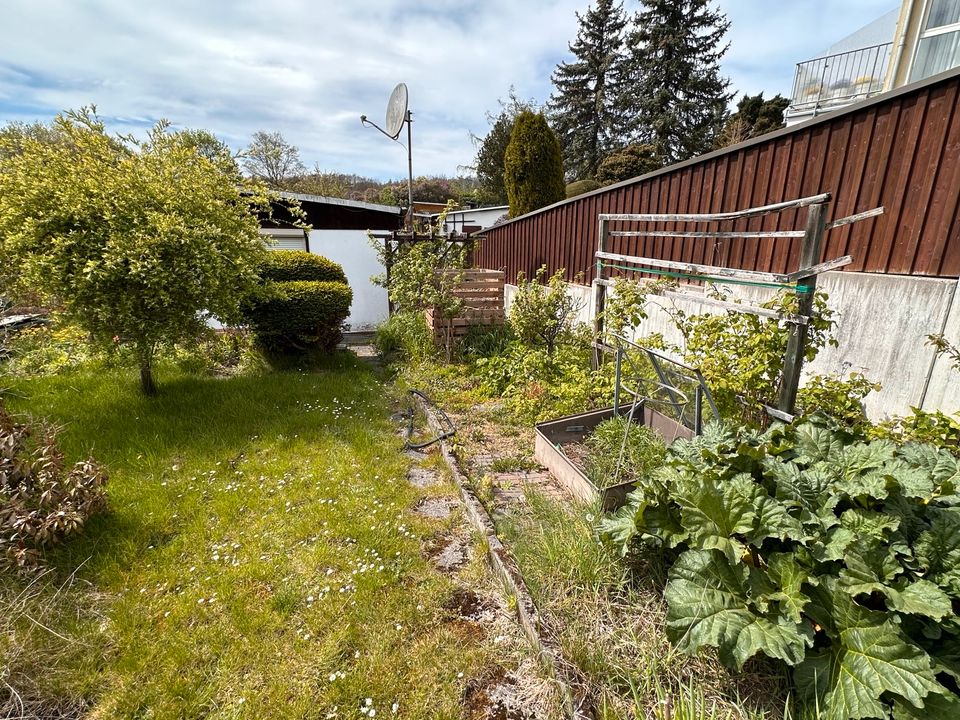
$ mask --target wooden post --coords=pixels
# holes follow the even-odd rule
[[[604,329],[603,314],[605,305],[606,285],[602,283],[603,277],[602,266],[598,264],[596,268],[593,295],[594,327],[594,339],[596,344],[601,342]],[[598,252],[606,252],[609,238],[608,221],[604,218],[599,218]],[[595,369],[599,367],[602,353],[599,347],[594,348],[593,365]]]
[[[785,354],[782,384],[777,409],[791,415],[795,413],[795,405],[806,347],[808,323],[791,323],[787,349]],[[801,253],[800,270],[810,269],[819,262],[827,208],[826,202],[810,205]],[[797,278],[797,314],[808,317],[812,316],[817,277],[816,273]]]

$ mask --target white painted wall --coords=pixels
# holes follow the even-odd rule
[[[818,287],[828,293],[830,306],[837,314],[835,336],[840,345],[823,349],[816,360],[804,367],[805,374],[816,373],[846,374],[860,372],[883,385],[881,392],[871,394],[864,400],[868,414],[873,419],[909,413],[911,406],[947,412],[960,411],[960,374],[943,358],[937,359],[932,348],[925,344],[927,335],[943,333],[955,344],[960,344],[960,294],[957,280],[849,272],[829,272],[819,277]],[[670,342],[679,344],[683,341],[663,308],[672,305],[690,314],[723,313],[724,309],[702,304],[694,299],[655,297],[647,308],[649,316],[637,330],[636,337],[659,332]],[[578,318],[581,322],[593,323],[592,288],[580,285],[568,285],[568,292],[582,303]],[[730,296],[757,303],[769,298],[773,291],[764,288],[734,287]],[[508,312],[517,286],[505,285],[505,306]]]
[[[510,209],[504,205],[495,207],[456,211],[450,211],[445,218],[444,231],[448,233],[454,231],[462,231],[463,226],[477,226],[483,229],[491,226],[508,213]]]
[[[353,331],[371,329],[388,318],[388,300],[386,290],[372,283],[370,277],[385,272],[379,261],[375,250],[370,244],[366,231],[352,230],[311,230],[309,237],[309,249],[311,253],[322,255],[342,265],[353,293],[351,313],[346,322]]]

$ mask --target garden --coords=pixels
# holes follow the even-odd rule
[[[518,277],[505,322],[456,325],[470,307],[467,243],[450,243],[438,233],[382,251],[394,313],[376,332],[377,364],[338,347],[353,297],[341,267],[314,254],[267,250],[259,230],[279,199],[240,174],[214,138],[158,125],[145,141],[109,136],[92,109],[62,115],[49,128],[12,128],[0,134],[0,269],[4,317],[34,318],[36,326],[4,333],[0,361],[0,712],[10,717],[560,717],[565,695],[538,665],[510,612],[523,601],[504,597],[483,559],[486,539],[471,533],[458,507],[458,477],[481,503],[536,605],[544,646],[553,647],[579,713],[602,718],[953,718],[960,706],[960,578],[960,422],[956,416],[921,411],[876,423],[865,415],[863,400],[878,387],[865,375],[807,377],[792,418],[769,411],[782,386],[796,296],[783,290],[752,312],[685,313],[669,300],[674,282],[618,278],[603,308],[603,337],[576,321],[580,307],[560,272]],[[805,360],[838,340],[829,298],[818,292],[808,321]],[[441,408],[456,428],[442,447],[405,400],[410,389]],[[584,493],[573,493],[542,467],[546,447],[568,464]],[[670,318],[670,333],[639,336],[636,330],[655,304]],[[960,370],[960,352],[940,336],[928,340]]]
[[[421,312],[442,289],[390,290],[400,312],[378,331],[377,344],[402,386],[420,388],[444,408],[460,429],[451,446],[474,492],[484,501],[542,613],[545,631],[575,671],[580,695],[598,717],[878,717],[955,717],[959,708],[955,561],[960,558],[958,417],[921,411],[875,423],[866,418],[862,399],[879,387],[864,375],[810,377],[801,389],[793,422],[779,421],[766,410],[778,396],[789,329],[778,318],[733,311],[688,316],[667,299],[670,282],[618,279],[603,312],[609,349],[629,358],[638,392],[647,406],[689,425],[686,435],[665,437],[640,420],[644,412],[620,398],[621,412],[590,413],[613,404],[619,381],[615,362],[599,357],[591,330],[575,322],[580,309],[559,271],[549,278],[543,270],[533,278],[521,277],[504,325],[472,328],[452,347],[437,346]],[[537,435],[553,424],[564,430],[549,442],[597,491],[592,502],[573,498],[541,466]],[[649,360],[650,352],[697,370],[713,401],[691,414],[693,390],[672,386]],[[808,362],[836,338],[836,322],[826,294],[816,294],[806,353]],[[668,312],[680,342],[632,333],[653,303]],[[626,483],[631,491],[612,509],[601,502],[605,489]],[[795,298],[781,291],[762,308],[788,315]],[[956,359],[956,349],[934,336],[929,342]],[[455,269],[439,254],[433,257],[444,277]],[[424,255],[408,258],[420,268],[432,262]],[[404,272],[402,257],[394,267],[394,277]]]
[[[550,718],[551,698],[459,512],[452,487],[434,456],[404,452],[400,399],[379,367],[337,347],[352,298],[341,267],[316,255],[267,250],[258,228],[277,200],[255,182],[240,178],[223,154],[194,133],[158,126],[145,143],[109,136],[92,110],[63,115],[47,129],[10,127],[0,135],[0,261],[4,318],[33,318],[33,327],[2,331],[0,347],[0,716],[30,718],[463,717],[523,708]],[[211,315],[237,329],[214,330]]]

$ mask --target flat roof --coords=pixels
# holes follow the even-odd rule
[[[308,203],[334,205],[371,211],[398,215],[403,213],[403,208],[396,206],[375,204],[345,199],[284,191],[279,191],[279,196],[285,198],[298,200],[302,203]]]

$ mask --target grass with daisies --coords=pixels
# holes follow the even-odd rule
[[[410,510],[425,493],[451,493],[446,485],[424,490],[410,486],[405,477],[410,462],[402,453],[381,377],[345,353],[317,368],[217,379],[183,375],[170,368],[160,373],[161,395],[143,398],[128,371],[81,369],[53,377],[0,379],[8,409],[61,425],[60,443],[70,461],[91,454],[109,470],[109,510],[91,521],[82,534],[46,556],[44,571],[30,576],[0,574],[0,708],[96,718],[314,718],[355,717],[460,718],[466,683],[499,661],[487,640],[448,621],[445,605],[456,581],[434,569],[421,553],[422,545],[454,521],[419,517]]]

